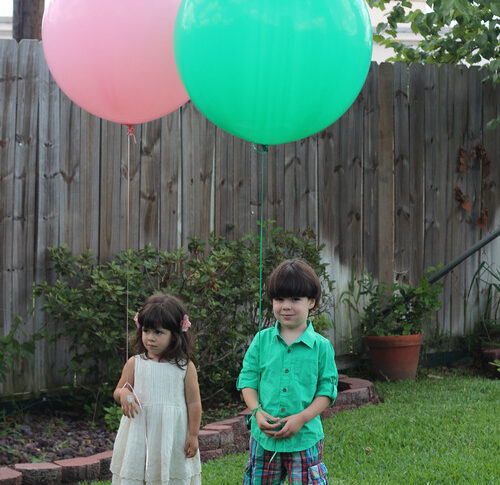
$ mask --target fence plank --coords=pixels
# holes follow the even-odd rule
[[[221,129],[217,129],[216,134],[215,173],[215,202],[214,206],[215,212],[215,234],[225,237],[231,238],[234,233],[234,223],[235,219],[234,214],[236,204],[234,190],[235,164],[240,161],[234,156],[235,142],[237,139]]]
[[[363,133],[363,97],[361,93],[346,113],[339,119],[339,157],[340,169],[335,175],[338,179],[335,216],[338,221],[338,255],[339,263],[335,279],[339,288],[345,288],[351,276],[351,272],[358,274],[362,269],[362,179]],[[339,350],[343,353],[348,353],[351,335],[353,332],[352,325],[343,322],[336,328],[336,337],[341,343]],[[347,317],[343,313],[339,313],[339,319],[343,320]]]
[[[377,199],[378,207],[378,227],[384,229],[378,231],[378,277],[380,281],[393,282],[394,260],[394,181],[393,177],[394,169],[394,130],[393,107],[394,98],[393,83],[394,67],[390,64],[381,64],[379,68],[378,89],[378,105],[379,113],[378,136],[378,164],[377,169],[378,195]]]
[[[443,68],[434,65],[426,66],[425,84],[428,88],[424,91],[424,103],[425,113],[424,117],[426,142],[425,149],[425,164],[424,171],[425,183],[423,198],[425,202],[424,213],[421,220],[424,225],[423,244],[423,262],[420,272],[424,268],[437,265],[445,262],[445,253],[446,227],[444,222],[447,209],[448,199],[446,193],[442,188],[446,181],[449,169],[446,162],[447,152],[447,114],[448,108],[447,101],[447,84],[439,81],[445,80]],[[442,309],[436,313],[436,323],[439,329],[443,328],[443,317],[445,309],[448,310],[447,299],[444,297]]]
[[[99,254],[99,199],[100,167],[101,123],[100,119],[90,114],[84,110],[81,110],[80,117],[80,150],[79,181],[80,187],[78,205],[80,212],[79,216],[81,219],[81,234],[75,234],[74,238],[78,240],[78,251],[83,251],[89,248],[95,256]],[[76,240],[73,240],[73,247],[77,244]]]
[[[81,212],[78,206],[79,192],[81,188],[79,171],[81,139],[80,140],[81,109],[62,92],[60,102],[60,126],[59,141],[60,163],[62,182],[60,197],[60,210],[61,240],[68,244],[70,251],[76,253],[81,251],[79,235],[82,231],[81,222]]]
[[[487,214],[485,223],[481,230],[481,237],[484,237],[500,227],[500,143],[499,128],[491,129],[485,128],[488,122],[500,116],[500,84],[493,85],[490,81],[482,83],[482,105],[483,109],[482,118],[482,148],[481,171],[482,175],[481,186],[481,209],[486,210]],[[498,269],[500,257],[500,236],[482,249],[480,259],[489,265],[495,265]],[[485,308],[487,296],[483,293],[481,300],[481,311]],[[498,293],[495,300],[491,302],[493,306],[498,303],[500,297]],[[493,311],[489,316],[493,318]]]
[[[460,188],[466,196],[471,197],[466,191],[466,172],[459,172],[459,160],[462,148],[467,149],[465,145],[467,133],[467,87],[465,74],[466,68],[459,66],[453,69],[453,111],[452,124],[453,128],[450,134],[449,164],[454,167],[453,186]],[[465,283],[465,272],[464,265],[458,265],[451,273],[451,289],[452,293],[450,315],[451,335],[458,335],[463,334],[464,327],[463,318],[463,290]],[[450,259],[457,258],[466,248],[465,241],[463,235],[471,227],[468,221],[469,215],[469,210],[464,208],[461,203],[455,200],[451,213],[451,251],[447,254]],[[469,200],[473,205],[473,200]]]
[[[378,274],[378,266],[379,242],[377,237],[379,225],[379,211],[378,204],[379,190],[377,182],[379,117],[378,96],[379,65],[372,61],[370,68],[369,75],[362,92],[365,101],[364,116],[364,126],[363,181],[363,254],[364,268],[374,276]]]
[[[181,246],[181,233],[180,229],[181,219],[181,204],[180,200],[181,172],[179,169],[181,162],[181,111],[180,109],[162,118],[161,139],[161,148],[160,155],[161,159],[160,170],[160,248],[170,251],[172,251]]]
[[[331,262],[327,268],[327,272],[330,278],[338,282],[340,270],[340,260],[338,256],[340,243],[339,219],[336,214],[340,192],[338,172],[342,169],[339,152],[340,140],[340,123],[337,121],[317,135],[318,147],[318,238],[324,246],[321,257]],[[347,344],[341,341],[340,336],[345,333],[343,328],[351,323],[345,318],[339,317],[336,321],[333,337],[335,350],[339,356]],[[338,308],[341,313],[343,308]]]
[[[312,229],[317,235],[317,167],[318,163],[317,156],[317,137],[313,136],[288,145],[294,146],[293,154],[291,161],[286,161],[291,164],[290,169],[293,168],[293,174],[288,171],[291,176],[290,185],[285,178],[285,216],[287,220],[284,226],[299,236],[307,229]]]
[[[0,130],[0,192],[1,196],[0,215],[0,240],[2,251],[0,258],[1,287],[0,294],[0,324],[4,333],[8,333],[10,329],[6,322],[11,322],[12,314],[12,250],[13,216],[15,162],[16,111],[18,59],[18,47],[16,41],[0,42],[0,76],[2,80],[0,84],[0,104],[2,108]]]
[[[466,213],[466,220],[468,227],[464,239],[464,251],[480,240],[480,233],[478,225],[481,202],[481,162],[476,156],[477,148],[480,142],[481,132],[481,108],[482,104],[481,93],[481,79],[483,75],[477,67],[472,67],[464,71],[464,79],[467,85],[467,123],[464,143],[468,156],[467,168],[465,180],[465,192],[469,195],[472,206],[471,210]],[[468,300],[464,300],[480,261],[480,254],[479,252],[464,261],[463,265],[464,275],[464,287],[461,291],[464,298],[463,332],[468,333],[472,332],[478,317],[476,300],[478,296],[476,287],[473,287]]]
[[[61,93],[50,73],[44,57],[40,55],[39,114],[38,154],[38,169],[37,218],[35,252],[36,256],[35,277],[36,282],[53,282],[55,278],[54,270],[48,259],[47,248],[51,246],[59,246],[61,242],[60,232],[61,196],[63,185],[61,170],[60,149],[61,117],[60,119]],[[56,388],[64,381],[64,377],[56,369],[55,362],[59,347],[48,343],[46,339],[39,342],[38,351],[35,355],[35,379],[40,389]],[[43,326],[46,318],[40,307],[41,302],[37,301],[35,308],[35,318],[39,327]],[[60,343],[64,353],[64,343]],[[55,327],[49,325],[50,331]],[[54,368],[54,372],[49,371]]]
[[[284,205],[285,191],[285,162],[286,150],[289,150],[286,145],[276,145],[269,147],[269,152],[265,155],[264,172],[264,210],[264,220],[270,219],[276,221],[276,225],[280,227],[285,227]]]
[[[452,247],[451,213],[456,203],[454,197],[454,178],[456,167],[456,161],[452,154],[451,139],[453,128],[453,104],[454,94],[453,67],[449,65],[444,65],[439,68],[440,90],[439,102],[440,116],[439,122],[440,158],[440,163],[447,168],[440,181],[446,180],[451,181],[452,189],[448,182],[444,185],[439,184],[438,188],[442,193],[440,201],[444,218],[437,221],[441,226],[440,236],[443,250],[442,256],[443,260],[444,265],[452,259]],[[452,273],[450,273],[442,280],[443,286],[443,292],[442,296],[443,306],[442,313],[443,317],[441,331],[444,336],[451,336],[451,325]]]
[[[423,65],[415,64],[410,66],[409,73],[409,100],[410,118],[409,137],[410,155],[408,188],[409,194],[409,206],[410,224],[408,228],[409,239],[408,244],[408,252],[409,258],[407,262],[409,269],[409,281],[416,284],[423,275],[424,271],[423,263],[424,253],[424,237],[425,169],[427,161],[426,155],[427,147],[432,143],[431,139],[436,133],[430,134],[425,123],[425,105],[428,93],[433,91],[433,81],[426,78],[425,73],[430,69],[425,69]]]
[[[202,117],[192,103],[188,102],[182,107],[182,131],[187,135],[182,137],[182,158],[183,162],[182,171],[183,187],[182,200],[182,223],[183,233],[182,237],[183,245],[187,245],[188,239],[196,236],[206,241],[213,227],[212,216],[212,182],[215,151],[215,126],[209,122],[206,118]]]
[[[292,143],[285,144],[285,164],[284,205],[285,221],[284,225],[285,229],[291,231],[298,236],[302,234],[304,230],[310,228],[314,230],[317,224],[316,218],[317,150],[315,137],[311,137]]]
[[[37,42],[22,40],[18,47],[18,67],[16,131],[13,210],[12,245],[12,302],[15,313],[10,317],[21,316],[23,323],[23,330],[29,335],[34,333],[34,323],[31,310],[32,288],[34,277],[34,262],[35,212],[36,166],[32,166],[31,161],[36,159],[36,143],[38,124],[38,75],[39,51]],[[35,387],[34,376],[34,368],[27,362],[22,360],[21,365],[17,367],[21,379],[15,378],[12,383],[14,392],[23,392],[27,388]]]
[[[99,256],[99,261],[106,261],[123,249],[121,242],[124,224],[121,219],[121,207],[122,203],[121,198],[121,164],[122,150],[120,133],[122,128],[120,125],[103,120],[101,127],[101,174],[100,197],[100,233]]]
[[[152,244],[155,247],[159,247],[159,242],[160,182],[158,175],[161,171],[159,165],[161,162],[161,142],[162,124],[161,120],[155,120],[144,125],[142,130],[141,157],[139,166],[140,172],[140,180],[139,217],[137,222],[139,226],[139,247],[143,247],[148,244]]]
[[[412,216],[412,206],[413,198],[417,196],[414,191],[418,188],[413,185],[411,173],[414,166],[422,165],[424,160],[415,150],[419,147],[423,152],[423,126],[412,125],[415,129],[410,140],[410,123],[414,120],[409,117],[415,112],[423,115],[419,105],[421,101],[420,96],[412,96],[413,78],[410,82],[410,93],[408,93],[408,71],[405,63],[394,63],[394,70],[394,162],[394,188],[395,202],[394,225],[394,267],[395,279],[403,284],[411,280],[413,276],[410,271],[410,263],[412,254],[413,234],[412,227],[415,223]],[[409,113],[408,94],[412,99],[412,107],[418,108]]]
[[[11,323],[16,310],[12,305],[14,299],[12,282],[13,266],[12,257],[15,243],[12,238],[14,222],[14,190],[16,138],[16,105],[18,85],[17,81],[18,63],[18,44],[13,40],[0,43],[0,97],[1,116],[0,121],[0,239],[0,337],[8,333],[11,329]],[[10,389],[12,385],[12,378],[5,383],[5,389]],[[0,391],[4,390],[0,382]]]

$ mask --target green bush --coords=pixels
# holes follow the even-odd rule
[[[0,337],[0,382],[4,382],[15,362],[19,360],[31,358],[34,352],[35,346],[35,340],[40,338],[40,334],[36,334],[30,339],[21,343],[16,337],[21,321],[21,317],[16,317],[10,331],[5,335]]]
[[[116,404],[112,404],[108,407],[104,407],[105,414],[104,416],[104,420],[110,431],[114,432],[118,430],[120,424],[121,418],[123,414],[120,406]]]
[[[73,359],[67,369],[78,375],[85,375],[86,381],[107,382],[112,389],[118,380],[126,355],[125,322],[125,311],[128,292],[128,322],[130,334],[136,331],[133,317],[137,310],[152,293],[162,291],[179,296],[187,306],[197,343],[200,388],[205,404],[210,405],[228,401],[234,398],[236,380],[246,348],[259,327],[259,236],[251,233],[236,241],[212,235],[206,244],[199,239],[190,239],[187,250],[181,248],[171,252],[164,252],[148,246],[141,250],[122,252],[109,262],[97,263],[89,251],[74,257],[65,246],[49,249],[58,277],[54,284],[43,282],[35,286],[35,296],[43,298],[42,309],[58,323],[55,338],[69,338],[72,343]],[[329,278],[314,234],[309,230],[300,238],[267,222],[265,226],[262,274],[264,282],[276,264],[287,258],[299,257],[309,262],[316,270],[324,287],[324,295],[315,319],[315,329],[323,332],[333,323],[328,311],[331,306],[333,281]],[[262,325],[267,326],[273,321],[270,305],[264,300],[262,311]]]

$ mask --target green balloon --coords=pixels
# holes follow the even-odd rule
[[[329,126],[349,108],[363,86],[371,62],[372,42],[371,22],[365,0],[183,0],[178,11],[174,33],[174,52],[179,75],[193,103],[210,120],[222,129],[245,140],[264,145],[280,144],[307,137]]]

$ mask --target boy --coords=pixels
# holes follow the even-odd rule
[[[260,331],[253,340],[243,360],[243,367],[238,378],[237,387],[241,391],[246,404],[252,411],[250,449],[250,459],[245,470],[244,485],[272,485],[282,483],[287,476],[290,485],[308,484],[317,485],[327,484],[327,470],[322,461],[323,440],[324,436],[319,414],[336,399],[338,375],[334,359],[333,347],[327,339],[316,333],[309,318],[309,311],[318,306],[321,295],[321,284],[315,271],[306,263],[300,260],[287,260],[275,268],[268,281],[266,294],[273,304],[273,312],[277,321],[274,327]]]

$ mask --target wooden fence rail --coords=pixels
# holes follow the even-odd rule
[[[487,131],[486,122],[499,114],[500,88],[481,81],[483,74],[476,68],[431,65],[373,64],[361,94],[340,120],[316,135],[297,142],[270,147],[264,167],[264,218],[277,220],[277,225],[299,234],[311,227],[325,246],[324,255],[340,294],[351,274],[369,271],[381,280],[416,281],[427,266],[448,262],[500,224],[499,131]],[[95,117],[76,106],[61,92],[48,71],[40,42],[1,40],[0,47],[0,336],[8,332],[16,315],[22,316],[28,334],[45,325],[45,316],[32,304],[32,282],[53,281],[54,273],[47,259],[47,247],[67,243],[74,254],[89,248],[103,261],[125,248],[127,129]],[[190,102],[164,118],[136,127],[137,144],[131,143],[130,248],[139,248],[148,243],[169,251],[185,244],[189,237],[207,238],[210,232],[235,238],[257,228],[261,171],[258,156],[250,144],[227,134],[206,120]],[[442,309],[437,315],[436,326],[448,335],[462,335],[470,329],[477,304],[465,312],[463,299],[480,259],[499,263],[500,241],[496,241],[455,269],[445,280]],[[16,367],[0,391],[4,396],[53,388],[67,382],[57,369],[70,358],[67,351],[39,342],[33,361]],[[340,305],[335,305],[336,328],[331,336],[340,360],[348,351],[346,337],[356,329]]]

